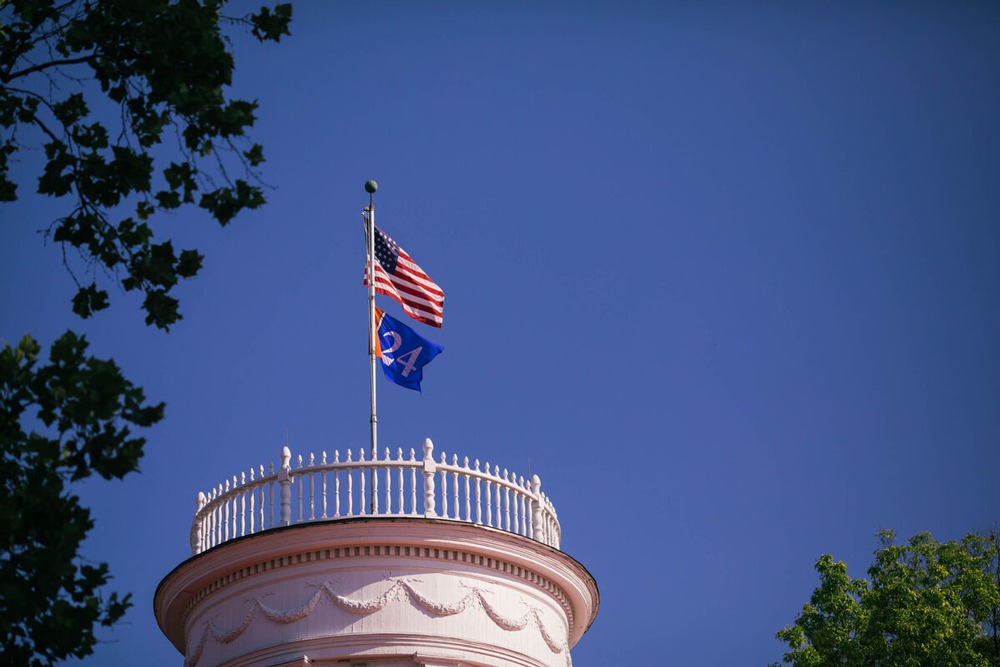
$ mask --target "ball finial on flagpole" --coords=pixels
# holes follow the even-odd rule
[[[370,194],[374,194],[377,190],[378,186],[377,182],[374,180],[367,180],[364,186],[365,190]]]

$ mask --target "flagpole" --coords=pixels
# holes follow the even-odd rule
[[[368,180],[364,186],[369,195],[369,204],[367,208],[367,227],[368,279],[369,341],[370,372],[371,415],[370,420],[370,438],[371,460],[375,459],[377,444],[376,380],[376,345],[375,278],[375,233],[373,196],[377,189],[377,183],[373,180]]]

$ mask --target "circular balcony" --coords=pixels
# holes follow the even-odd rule
[[[365,461],[364,454],[314,458],[293,467],[286,447],[280,469],[264,473],[262,467],[200,496],[191,532],[192,556],[162,580],[153,602],[160,627],[185,658],[185,667],[324,664],[447,667],[566,667],[571,665],[570,651],[593,621],[600,601],[595,581],[582,565],[558,549],[560,530],[553,505],[541,492],[537,475],[528,482],[496,467],[433,457],[433,444],[426,441],[422,460],[411,454]]]

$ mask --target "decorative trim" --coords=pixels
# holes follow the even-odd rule
[[[392,583],[384,593],[369,600],[355,600],[335,592],[331,581],[324,582],[306,603],[299,608],[281,611],[271,608],[262,601],[262,596],[253,597],[245,615],[237,625],[227,630],[219,630],[211,620],[204,621],[201,635],[197,643],[186,650],[185,667],[195,667],[209,638],[223,644],[234,642],[250,625],[259,614],[273,623],[288,624],[304,619],[312,613],[324,597],[342,610],[353,614],[366,615],[374,613],[384,608],[392,602],[410,602],[436,617],[452,616],[469,609],[479,608],[501,629],[512,632],[522,630],[530,626],[535,627],[546,645],[552,653],[565,655],[567,667],[572,667],[568,644],[565,640],[557,640],[541,620],[539,608],[520,600],[527,610],[520,617],[510,618],[498,611],[487,599],[482,588],[458,580],[460,584],[470,592],[456,602],[446,603],[433,601],[416,590],[411,583],[422,581],[417,578],[395,578],[387,576],[380,581]]]
[[[510,574],[532,584],[552,596],[564,610],[571,627],[574,621],[573,611],[566,593],[552,581],[534,571],[500,559],[464,551],[408,545],[356,545],[345,547],[329,548],[303,552],[266,560],[232,571],[207,585],[193,595],[184,612],[182,622],[186,621],[196,606],[207,597],[233,583],[255,575],[284,567],[316,561],[379,557],[415,557],[466,563]]]

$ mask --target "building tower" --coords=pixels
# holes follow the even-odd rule
[[[345,667],[570,667],[570,651],[594,620],[600,600],[595,580],[580,563],[559,550],[560,528],[553,505],[541,490],[537,475],[528,481],[494,465],[435,454],[428,439],[419,458],[413,450],[366,460],[365,452],[299,457],[295,465],[286,446],[278,470],[251,469],[198,496],[191,532],[192,556],[162,579],[153,604],[159,626],[184,658],[184,667],[338,665]]]

